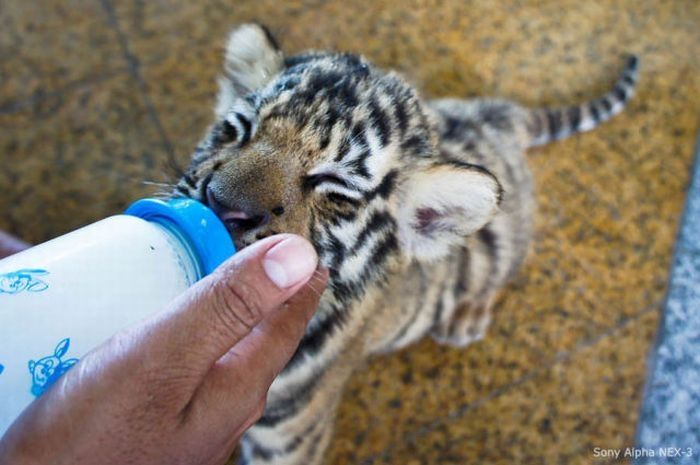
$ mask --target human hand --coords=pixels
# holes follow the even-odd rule
[[[317,255],[309,242],[297,236],[281,235],[265,239],[242,250],[210,276],[199,282],[159,313],[139,325],[122,332],[88,354],[45,393],[28,407],[0,440],[0,464],[43,464],[223,464],[231,454],[241,434],[259,418],[263,411],[268,387],[291,357],[316,307],[327,278],[327,271],[317,271]]]
[[[18,252],[19,252],[31,246],[29,244],[5,232],[0,230],[0,259],[4,258]]]

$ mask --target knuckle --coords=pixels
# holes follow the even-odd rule
[[[167,412],[173,412],[179,410],[182,406],[189,398],[190,393],[189,388],[197,379],[195,373],[186,367],[167,367],[169,368],[150,369],[143,373],[144,391],[146,398],[144,408],[154,413],[159,414]]]
[[[215,284],[214,294],[217,296],[214,312],[223,328],[228,331],[235,334],[245,334],[249,332],[261,321],[263,316],[262,303],[262,298],[259,292],[251,286],[240,280],[222,279]]]

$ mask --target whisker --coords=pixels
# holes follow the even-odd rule
[[[310,283],[307,283],[308,288],[312,290],[320,299],[322,295],[322,292],[317,289],[309,282]]]
[[[168,194],[169,198],[177,199],[184,198],[189,198],[189,197],[180,192],[176,191],[173,192]]]
[[[170,199],[175,197],[171,192],[165,191],[156,191],[156,192],[152,194],[152,197],[164,200]]]
[[[141,183],[146,185],[150,185],[162,187],[169,187],[173,188],[177,185],[176,184],[161,182],[146,180],[142,180]]]
[[[321,271],[317,269],[317,271],[316,269],[307,283],[308,287],[320,298],[325,290],[325,285],[323,290],[319,289],[317,289],[314,285],[314,281],[322,282],[321,277]]]

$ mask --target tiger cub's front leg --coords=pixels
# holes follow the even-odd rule
[[[275,425],[267,425],[263,422],[252,427],[243,437],[241,441],[241,464],[250,465],[262,465],[266,464],[285,465],[318,465],[323,463],[324,454],[332,436],[336,405],[333,405],[324,410],[311,412],[291,418],[288,423]]]
[[[511,264],[506,256],[498,256],[506,251],[505,247],[501,244],[497,247],[493,234],[486,229],[478,232],[465,246],[455,252],[446,284],[451,298],[446,300],[444,294],[436,307],[431,335],[436,342],[458,347],[464,347],[473,342],[483,339],[491,321],[491,313],[494,300],[506,277],[507,266]]]
[[[482,339],[485,335],[491,320],[491,305],[490,301],[485,303],[474,303],[463,300],[435,324],[431,333],[434,340],[439,343],[446,344],[458,347],[464,347],[471,343]]]
[[[260,420],[246,432],[241,441],[241,464],[250,465],[319,465],[324,463],[325,453],[332,437],[334,421],[343,386],[353,369],[350,363],[340,363],[324,368],[322,375],[312,376],[311,381],[303,383],[303,386],[284,386],[284,379],[274,384],[265,412]]]

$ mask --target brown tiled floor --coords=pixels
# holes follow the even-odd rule
[[[8,0],[0,5],[0,227],[37,242],[118,211],[130,201],[155,190],[141,181],[167,181],[172,160],[182,163],[210,120],[223,38],[232,24],[253,19],[263,20],[276,32],[287,52],[326,47],[361,52],[382,66],[402,70],[430,96],[496,94],[531,104],[563,104],[594,96],[611,85],[626,51],[641,55],[642,69],[638,94],[622,116],[594,131],[532,152],[530,156],[538,187],[539,213],[532,257],[514,284],[504,293],[488,338],[464,351],[443,348],[427,341],[396,355],[376,360],[353,378],[342,405],[329,463],[453,464],[476,463],[595,463],[591,448],[632,445],[647,351],[655,329],[689,170],[700,105],[700,11],[698,1],[460,1],[302,1],[74,0],[70,2]]]

